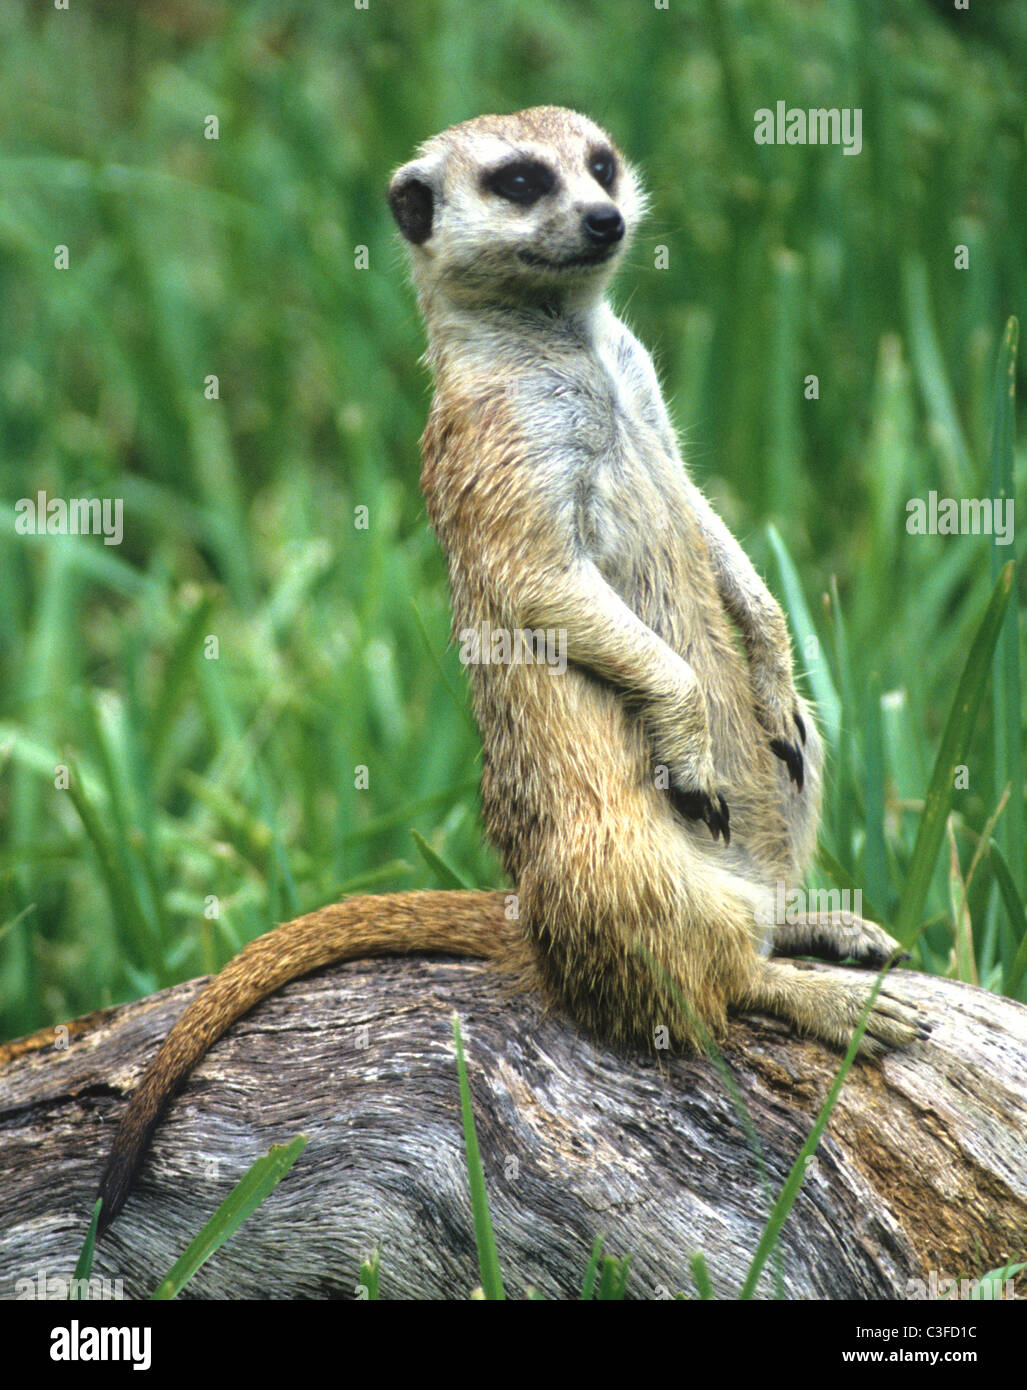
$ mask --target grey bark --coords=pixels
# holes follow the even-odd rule
[[[718,1296],[737,1294],[770,1207],[808,1133],[838,1065],[838,1056],[761,1016],[735,1020],[723,1055],[754,1124],[767,1174],[763,1181],[737,1105],[711,1060],[696,1057],[655,1062],[596,1048],[530,998],[507,998],[483,964],[407,959],[334,968],[291,984],[234,1027],[201,1064],[161,1126],[137,1188],[97,1251],[94,1270],[130,1298],[147,1295],[255,1157],[301,1132],[310,1138],[302,1157],[267,1201],[193,1279],[184,1296],[209,1298],[352,1298],[361,1261],[378,1248],[385,1298],[465,1298],[479,1281],[464,1158],[451,1020],[454,1009],[462,1021],[478,1135],[507,1295],[520,1298],[530,1285],[549,1297],[576,1297],[595,1237],[603,1234],[607,1253],[633,1257],[628,1296],[648,1299],[695,1291],[689,1257],[702,1250]],[[781,1237],[782,1290],[791,1298],[887,1299],[930,1294],[930,1278],[973,1277],[1023,1253],[1027,1238],[1027,1008],[973,987],[899,971],[890,984],[936,1020],[930,1041],[878,1063],[857,1061]],[[127,1098],[170,1025],[203,983],[195,981],[0,1051],[0,1297],[11,1298],[73,1273],[102,1165]],[[760,1297],[776,1292],[772,1264],[759,1284]]]

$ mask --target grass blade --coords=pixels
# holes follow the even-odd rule
[[[870,675],[866,716],[863,731],[865,813],[862,870],[866,894],[876,902],[887,904],[889,897],[889,882],[885,827],[885,762],[880,680],[876,671]]]
[[[419,853],[438,880],[441,887],[446,888],[466,890],[471,887],[436,852],[419,832],[412,829],[411,833]]]
[[[949,889],[954,928],[954,951],[957,980],[977,985],[978,981],[971,919],[967,903],[968,883],[962,876],[952,819],[948,818],[947,827],[950,849]]]
[[[69,1288],[69,1299],[76,1300],[80,1297],[81,1282],[90,1280],[100,1211],[103,1199],[97,1197],[84,1243],[76,1264],[72,1282]]]
[[[286,1145],[276,1145],[255,1162],[189,1245],[151,1296],[151,1300],[169,1300],[174,1298],[199,1269],[267,1197],[297,1160],[307,1143],[307,1135],[298,1135]]]
[[[1005,616],[995,651],[992,702],[994,738],[994,775],[996,796],[1009,781],[1015,792],[997,836],[1021,894],[1027,891],[1027,841],[1024,824],[1022,715],[1024,701],[1020,665],[1018,612],[1012,603]],[[1009,319],[997,362],[993,433],[991,445],[991,495],[994,505],[1013,507],[1014,487],[1015,390],[1018,337],[1018,319]],[[1001,570],[1003,548],[994,543],[990,547],[993,580]]]
[[[833,748],[837,745],[841,723],[841,704],[806,603],[798,573],[789,553],[776,527],[769,525],[765,530],[777,563],[785,600],[785,604],[799,653],[798,668],[806,671],[826,738]]]
[[[807,1160],[815,1151],[839,1096],[843,1083],[854,1060],[869,1017],[888,971],[887,965],[879,974],[871,991],[844,1058],[816,1120],[790,1172],[763,1232],[739,1295],[740,1300],[752,1299],[764,1266],[776,1244],[781,1229],[800,1191],[805,1174]]]
[[[625,1296],[626,1286],[630,1271],[631,1257],[627,1256],[620,1259],[606,1255],[603,1260],[603,1264],[598,1291],[596,1297],[597,1301],[622,1301]]]
[[[360,1265],[359,1284],[366,1290],[365,1301],[380,1301],[380,1264],[379,1253],[376,1248],[365,1262]]]
[[[716,1297],[712,1282],[704,1256],[701,1252],[694,1252],[690,1262],[700,1300],[711,1300]]]
[[[602,1256],[604,1237],[600,1235],[596,1237],[589,1262],[585,1273],[580,1300],[585,1301],[590,1301],[594,1298],[596,1281]]]
[[[486,1300],[504,1300],[505,1296],[488,1206],[484,1177],[477,1141],[459,1022],[455,1013],[453,1019],[468,1172],[482,1287]]]
[[[992,840],[988,846],[989,860],[1005,907],[1010,919],[1015,940],[1020,942],[1014,961],[1004,976],[1003,991],[1008,997],[1017,998],[1027,969],[1027,908],[1019,893],[1012,875],[998,845]]]
[[[991,667],[991,660],[1011,593],[1013,566],[1010,561],[1001,572],[974,640],[956,692],[937,757],[894,925],[894,935],[907,949],[916,940],[954,793],[955,768],[965,760]]]
[[[969,1292],[969,1298],[973,1300],[990,1301],[999,1301],[1005,1299],[1007,1283],[1010,1287],[1011,1297],[1015,1297],[1015,1292],[1012,1288],[1014,1277],[1027,1268],[1027,1263],[1011,1263],[1001,1268],[990,1270],[973,1283]],[[961,1298],[966,1296],[961,1293]]]
[[[948,485],[953,492],[967,491],[974,472],[970,455],[955,403],[931,305],[931,295],[926,264],[920,255],[909,255],[902,265],[902,285],[905,315],[914,368],[926,408],[933,440],[941,455]]]
[[[69,762],[68,794],[97,856],[102,878],[108,893],[114,920],[122,922],[123,940],[127,936],[135,947],[136,960],[146,960],[158,983],[163,979],[164,965],[162,953],[144,909],[137,896],[134,885],[111,838],[107,833],[100,813],[93,804],[77,766]]]
[[[715,1067],[745,1135],[756,1166],[760,1184],[767,1198],[768,1206],[773,1210],[773,1190],[761,1143],[754,1122],[731,1070],[712,1037],[705,1028],[676,983],[643,944],[637,942],[632,949],[645,961],[655,978],[659,978],[672,995],[678,1008],[696,1030],[701,1040],[703,1052]],[[772,1243],[767,1252],[772,1250],[775,1256],[775,1281],[777,1297],[784,1298],[783,1267],[776,1241]]]

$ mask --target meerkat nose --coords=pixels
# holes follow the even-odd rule
[[[624,218],[615,207],[600,207],[592,209],[583,216],[583,227],[587,237],[596,245],[612,245],[623,237],[625,230]]]

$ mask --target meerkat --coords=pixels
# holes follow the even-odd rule
[[[685,468],[650,357],[607,303],[606,290],[644,209],[639,179],[605,131],[566,108],[542,107],[462,122],[428,141],[391,179],[387,199],[410,253],[435,389],[422,445],[422,486],[429,518],[448,561],[455,632],[559,633],[567,666],[558,672],[544,661],[480,661],[467,667],[483,748],[481,795],[485,825],[516,887],[516,916],[505,892],[423,892],[353,898],[290,922],[251,943],[186,1010],[151,1064],[122,1121],[100,1189],[104,1227],[118,1214],[163,1108],[210,1045],[241,1015],[288,980],[333,962],[386,954],[437,952],[489,959],[518,987],[535,988],[593,1038],[629,1048],[689,1047],[723,1036],[730,1011],[764,1010],[839,1048],[847,1045],[870,997],[870,982],[811,971],[769,957],[773,951],[881,966],[899,949],[876,923],[828,914],[774,924],[774,890],[798,882],[816,844],[823,750],[813,713],[795,688],[789,632],[777,602]],[[882,988],[868,1016],[862,1050],[871,1054],[924,1037],[927,1025],[917,1012]]]

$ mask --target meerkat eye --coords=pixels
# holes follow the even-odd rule
[[[504,165],[486,175],[484,183],[487,190],[509,201],[522,205],[530,205],[552,190],[556,182],[555,174],[549,166],[537,161],[522,160]]]
[[[601,150],[591,156],[588,166],[590,173],[605,190],[609,190],[615,181],[617,170],[616,159],[610,150]]]

